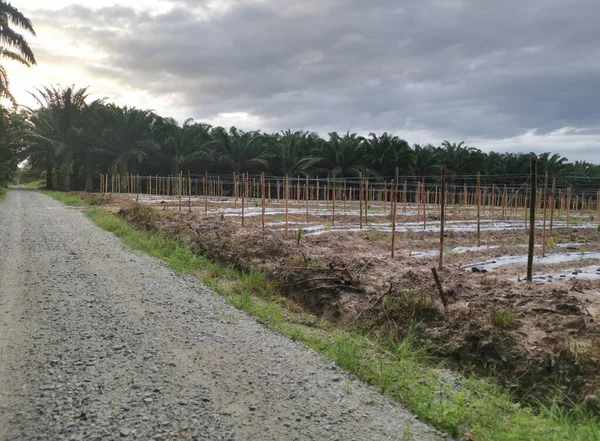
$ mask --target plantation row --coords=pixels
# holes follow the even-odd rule
[[[482,174],[482,184],[506,185],[510,188],[518,185],[529,172],[529,154],[485,153],[475,148],[445,141],[439,146],[415,144],[411,146],[406,140],[388,133],[363,137],[355,133],[338,134],[332,131],[325,139],[315,133],[301,130],[270,134],[259,131],[243,131],[231,126],[230,130],[188,120],[181,125],[171,118],[164,118],[152,111],[118,106],[100,100],[90,101],[87,89],[44,87],[34,93],[40,107],[30,111],[15,112],[4,109],[0,147],[0,185],[7,182],[16,171],[18,162],[29,159],[24,175],[27,180],[44,178],[49,189],[73,190],[97,188],[100,174],[177,176],[181,173],[224,175],[265,172],[277,176],[356,178],[361,175],[373,182],[391,181],[397,166],[402,176],[419,177],[439,174],[441,164],[446,166],[449,185],[474,187],[477,172]],[[594,191],[600,175],[600,167],[584,162],[570,163],[558,154],[543,153],[538,157],[538,168],[559,179],[558,185],[564,187],[572,185],[576,193],[581,190]]]

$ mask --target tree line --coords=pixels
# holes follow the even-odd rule
[[[176,176],[180,173],[226,175],[264,172],[278,176],[310,176],[346,178],[362,175],[374,180],[390,179],[398,166],[402,176],[437,176],[443,163],[450,178],[456,184],[471,183],[474,175],[480,172],[484,179],[518,183],[529,173],[529,154],[486,152],[464,144],[445,141],[440,146],[412,144],[390,133],[359,135],[355,133],[329,133],[326,138],[305,130],[270,133],[212,126],[189,119],[181,124],[171,118],[162,117],[153,111],[120,106],[100,100],[90,101],[87,88],[57,87],[41,87],[32,93],[40,107],[19,111],[3,108],[0,123],[0,185],[5,184],[17,171],[17,164],[25,162],[29,178],[44,178],[48,189],[73,190],[92,190],[98,187],[100,173]],[[600,167],[583,161],[570,162],[559,154],[544,153],[538,156],[538,170],[547,170],[552,175],[596,182],[593,178],[600,177]]]

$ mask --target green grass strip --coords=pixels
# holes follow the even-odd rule
[[[76,194],[72,193],[68,193],[57,191],[45,190],[41,190],[42,193],[66,205],[71,206],[84,206],[88,204],[84,201]]]
[[[402,404],[421,418],[441,430],[455,436],[469,432],[479,441],[556,441],[573,440],[590,441],[600,439],[600,420],[582,412],[568,412],[560,406],[541,406],[535,409],[515,403],[507,392],[488,380],[455,374],[461,387],[457,388],[440,372],[439,363],[429,357],[412,332],[400,343],[372,338],[367,335],[337,328],[330,323],[309,314],[295,312],[286,306],[286,300],[276,294],[277,288],[268,282],[262,272],[243,273],[231,267],[222,266],[194,253],[190,247],[174,239],[168,239],[158,233],[149,233],[135,229],[120,218],[100,209],[92,209],[85,212],[97,225],[119,237],[126,245],[160,259],[179,272],[194,274],[207,286],[222,294],[232,305],[249,313],[266,326],[321,353],[362,380],[373,385],[382,393]],[[352,382],[346,382],[348,392],[352,391]],[[404,438],[411,439],[408,431]]]

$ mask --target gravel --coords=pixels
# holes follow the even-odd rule
[[[0,204],[0,440],[158,440],[173,439],[218,440],[427,440],[449,439],[348,374],[315,352],[270,331],[189,276],[179,276],[160,261],[125,248],[117,238],[101,230],[76,209],[68,208],[35,191],[11,190],[6,201]]]

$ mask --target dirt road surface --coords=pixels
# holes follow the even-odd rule
[[[310,350],[268,330],[187,275],[180,276],[156,259],[131,251],[80,213],[36,192],[16,189],[0,205],[0,440],[107,440],[111,439],[284,440],[444,440],[443,436],[370,388],[339,370],[336,366]]]

